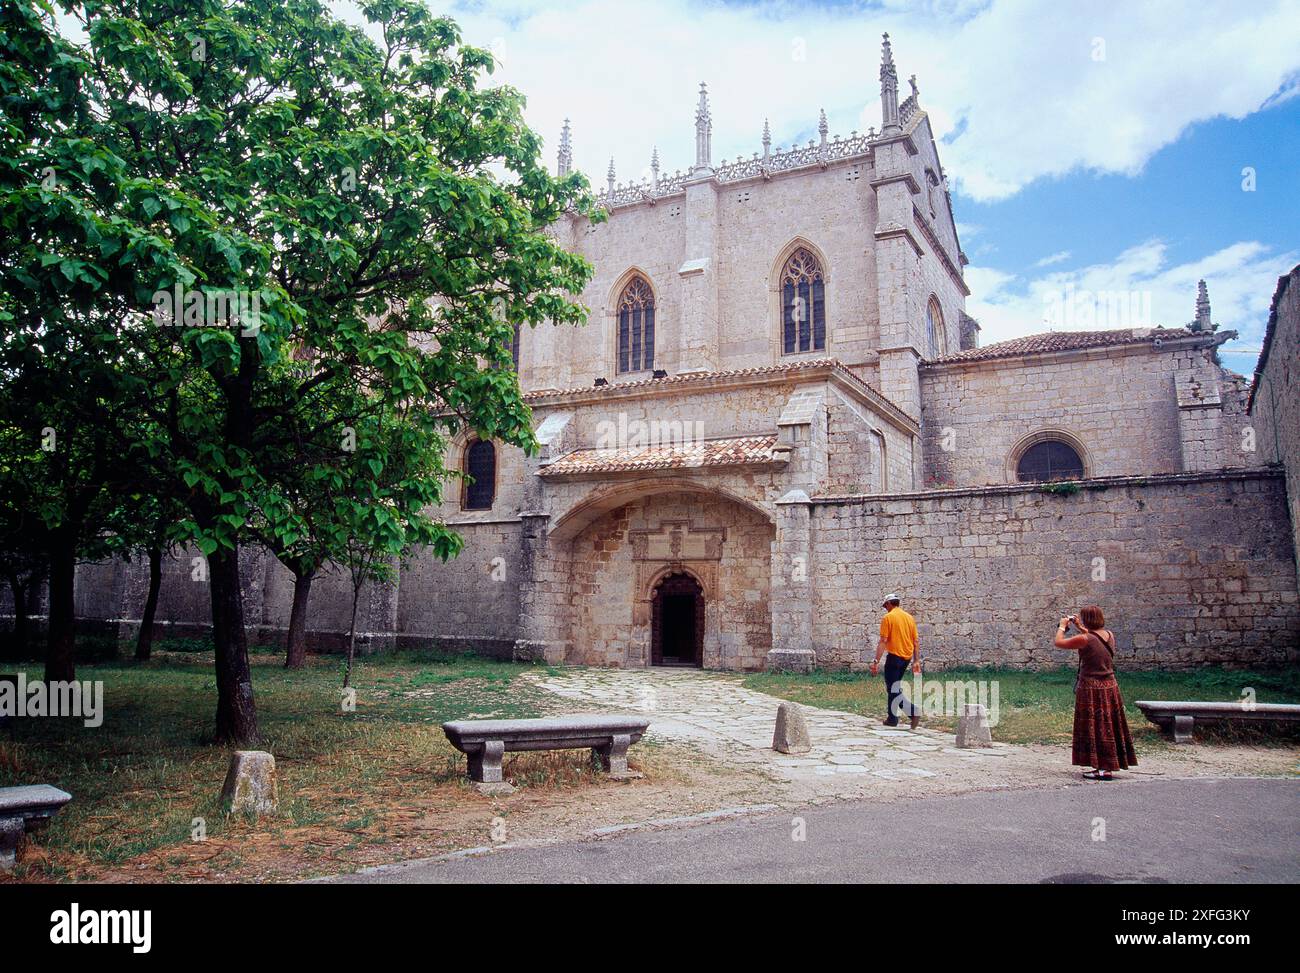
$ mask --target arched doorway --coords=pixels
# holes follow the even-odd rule
[[[667,574],[656,586],[652,597],[651,614],[651,661],[653,665],[698,667],[702,666],[705,622],[705,601],[702,587],[696,578],[684,571]]]

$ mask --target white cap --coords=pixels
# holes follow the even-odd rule
[[[901,601],[900,596],[896,593],[889,593],[883,598],[884,604],[892,601]]]

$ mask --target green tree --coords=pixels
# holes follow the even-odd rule
[[[380,40],[340,23],[316,0],[168,0],[145,2],[110,1],[64,5],[83,24],[89,43],[69,57],[99,89],[90,118],[93,143],[126,166],[112,214],[161,244],[164,258],[136,262],[134,312],[157,308],[159,328],[179,354],[159,357],[171,371],[157,383],[177,407],[160,417],[146,452],[182,483],[188,512],[181,533],[209,557],[218,698],[216,737],[245,744],[258,736],[243,620],[238,553],[266,524],[293,533],[292,519],[265,515],[303,467],[329,469],[345,435],[378,416],[403,412],[402,448],[418,459],[420,495],[436,498],[447,431],[463,421],[483,436],[532,449],[531,418],[508,362],[514,326],[581,322],[586,311],[568,295],[581,292],[592,270],[545,232],[570,206],[591,213],[592,201],[580,176],[553,179],[539,159],[540,141],[522,122],[522,97],[510,88],[483,86],[492,58],[462,42],[454,24],[410,0],[364,3],[360,8]],[[353,468],[351,490],[364,499],[384,494],[382,471]],[[214,295],[238,294],[246,299],[240,314],[213,313]],[[384,531],[383,504],[371,506],[356,528]]]
[[[176,263],[168,245],[122,211],[122,200],[128,178],[124,161],[92,137],[101,98],[83,52],[52,30],[52,9],[38,0],[0,1],[0,503],[8,529],[9,557],[46,566],[49,583],[49,619],[45,669],[46,679],[74,679],[74,577],[78,558],[105,554],[104,529],[112,486],[130,477],[128,461],[137,445],[130,437],[138,411],[153,393],[136,341],[146,333],[140,315],[132,313],[141,276],[154,277]]]

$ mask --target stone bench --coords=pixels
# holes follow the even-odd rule
[[[15,863],[17,846],[25,832],[39,830],[72,798],[68,793],[48,785],[30,785],[13,787],[0,787],[0,871],[9,871]]]
[[[1190,743],[1193,739],[1193,729],[1196,722],[1226,722],[1230,721],[1283,722],[1300,720],[1300,704],[1255,704],[1250,708],[1244,707],[1241,702],[1155,701],[1137,701],[1136,705],[1151,722],[1172,735],[1175,743]]]
[[[611,779],[629,779],[641,776],[628,769],[627,752],[630,745],[639,741],[650,724],[645,718],[614,715],[578,715],[537,719],[452,721],[442,725],[451,745],[467,755],[470,779],[486,792],[507,793],[513,789],[502,777],[503,753],[512,752],[591,748]]]

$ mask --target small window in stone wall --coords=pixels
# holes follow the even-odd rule
[[[826,315],[823,268],[810,250],[801,247],[794,252],[786,262],[781,275],[782,311],[782,346],[784,355],[825,349]]]
[[[467,510],[490,510],[494,502],[496,457],[494,445],[490,441],[474,440],[466,449],[464,471],[472,480],[465,484],[463,496],[463,508]]]
[[[1050,439],[1035,443],[1023,453],[1017,465],[1017,477],[1020,482],[1047,482],[1082,478],[1085,472],[1082,459],[1073,447],[1063,441]]]

